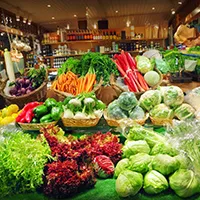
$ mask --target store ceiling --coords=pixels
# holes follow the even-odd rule
[[[180,5],[181,0],[0,0],[0,7],[4,8],[21,16],[26,17],[32,18],[33,21],[40,24],[49,30],[54,29],[59,25],[61,27],[66,27],[68,23],[71,29],[78,28],[77,22],[79,19],[83,19],[87,17],[89,26],[93,25],[99,20],[105,18],[109,20],[109,28],[120,28],[125,27],[127,21],[136,26],[141,26],[147,23],[153,24],[158,23],[160,24],[168,21],[171,15],[171,9],[173,8],[176,10]],[[52,7],[48,7],[49,4]],[[56,19],[52,19],[53,16]],[[86,17],[86,13],[88,14]]]

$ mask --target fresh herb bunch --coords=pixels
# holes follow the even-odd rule
[[[80,60],[76,59],[72,57],[70,57],[70,58],[65,61],[67,62],[64,62],[58,70],[58,76],[64,73],[65,73],[70,70],[71,71],[76,74],[80,74],[82,73],[81,69],[82,70],[80,66]]]
[[[33,191],[38,187],[42,186],[43,180],[42,182],[43,169],[49,158],[51,158],[50,149],[45,139],[43,142],[39,140],[32,139],[30,135],[19,132],[10,133],[8,137],[4,141],[0,143],[0,185],[1,183],[0,192],[0,200],[4,196],[9,195],[28,192]]]
[[[177,48],[172,49],[174,50],[167,50],[163,52],[162,51],[164,59],[167,63],[169,65],[169,69],[170,73],[172,73],[179,72],[182,68],[183,70],[184,64],[184,59],[181,53]]]
[[[35,89],[39,87],[44,81],[46,76],[46,72],[45,68],[38,69],[32,68],[28,71],[27,77],[31,80],[32,84],[32,87]]]
[[[58,73],[58,75],[65,73],[70,70],[74,73],[80,75],[80,76],[84,76],[88,73],[89,69],[93,68],[96,74],[97,80],[99,82],[102,76],[104,83],[104,84],[108,84],[110,79],[110,75],[113,74],[117,76],[119,75],[119,73],[114,62],[106,55],[101,55],[103,54],[90,52],[82,56],[80,60],[72,58],[69,58],[62,66],[59,70]]]

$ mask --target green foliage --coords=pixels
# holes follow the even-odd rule
[[[6,138],[0,145],[0,186],[1,184],[0,191],[0,197],[13,194],[35,191],[36,188],[42,185],[43,181],[42,180],[43,171],[45,164],[51,156],[50,155],[51,151],[45,139],[43,142],[39,140],[32,139],[31,136],[22,132],[16,132],[10,134],[9,138]]]

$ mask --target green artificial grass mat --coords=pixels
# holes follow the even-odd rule
[[[98,180],[94,188],[84,191],[70,198],[66,198],[62,200],[182,200],[182,198],[178,197],[173,191],[169,190],[166,191],[157,195],[149,195],[143,192],[143,190],[135,196],[132,197],[122,198],[119,197],[115,190],[115,179],[107,179],[103,180]],[[24,194],[16,195],[8,197],[4,197],[3,200],[55,200],[55,199],[42,195],[44,194],[34,193],[30,193],[28,194]],[[198,195],[197,195],[190,198],[185,198],[185,200],[200,200],[200,196]]]

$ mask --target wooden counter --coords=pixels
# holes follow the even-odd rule
[[[200,87],[200,82],[193,82],[189,83],[170,83],[170,85],[174,85],[179,87],[184,91],[182,92],[186,92],[193,89],[197,87]]]

